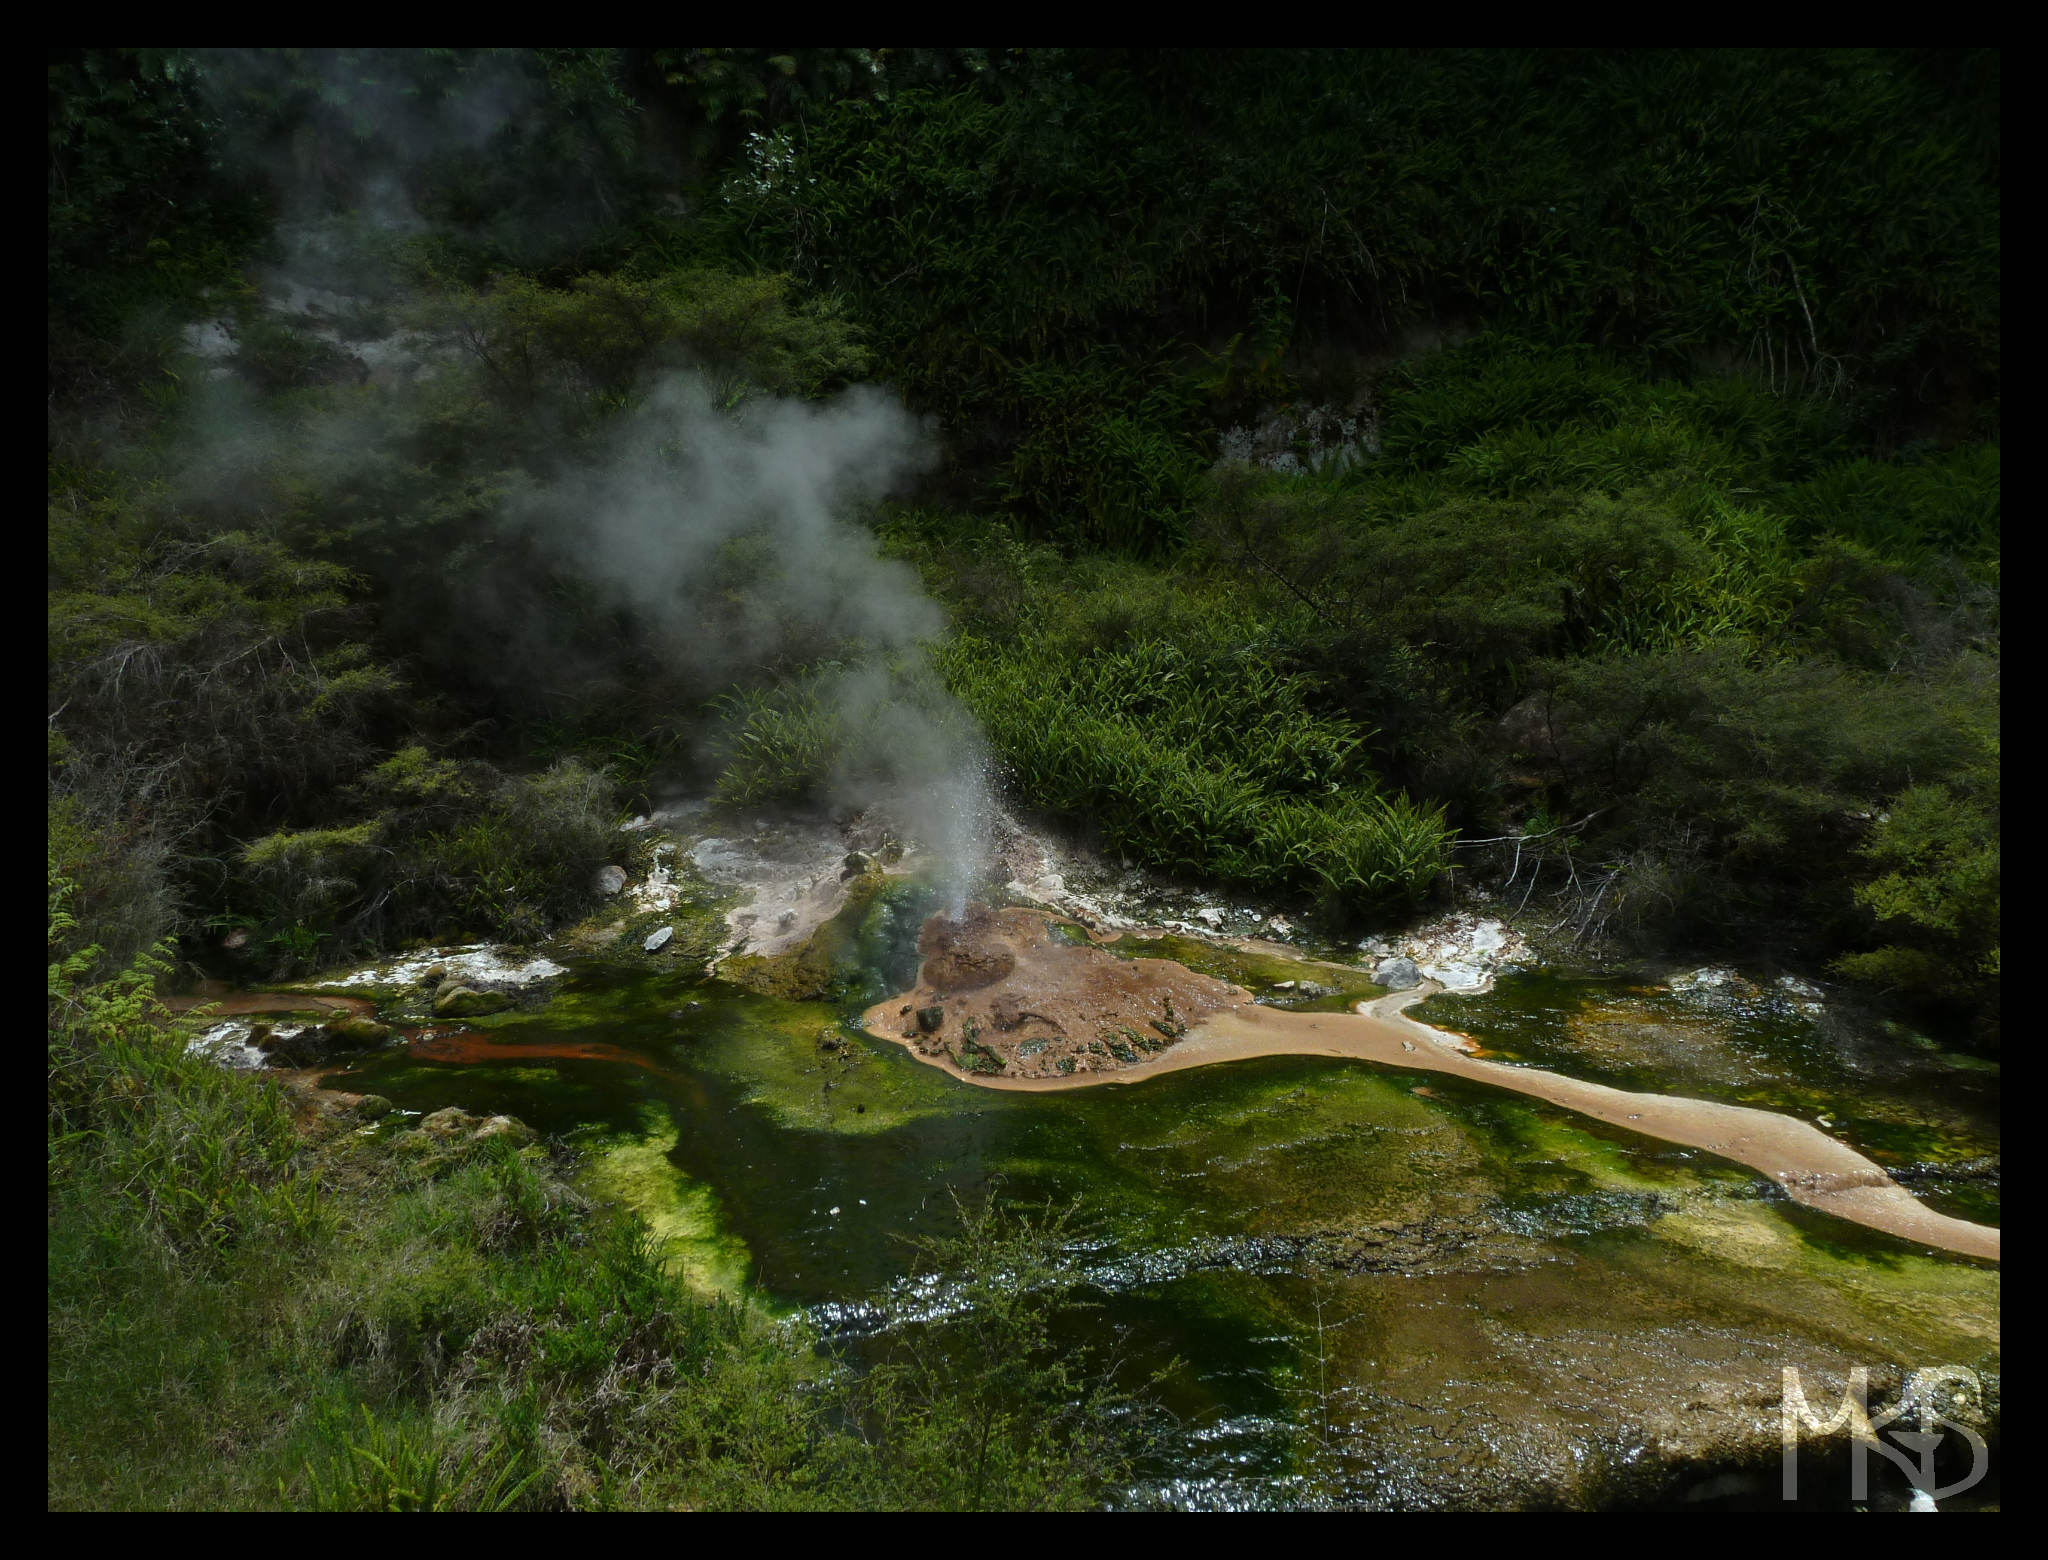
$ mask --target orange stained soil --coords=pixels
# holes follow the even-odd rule
[[[415,1034],[408,1041],[408,1054],[415,1059],[445,1063],[513,1066],[557,1060],[594,1061],[630,1065],[666,1076],[666,1071],[647,1057],[609,1043],[554,1040],[533,1042],[499,1041],[475,1030]]]
[[[868,1010],[863,1019],[870,1031],[902,1040],[925,1059],[995,1081],[1066,1086],[1078,1076],[1118,1071],[1165,1050],[1192,1025],[1251,1001],[1245,989],[1163,959],[1122,959],[1097,947],[1058,941],[1046,916],[1026,909],[993,910],[973,903],[956,922],[937,915],[926,923],[918,945],[923,958],[917,988]]]

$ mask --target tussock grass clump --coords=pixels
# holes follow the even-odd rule
[[[1023,794],[1042,806],[1089,819],[1108,848],[1164,870],[1232,882],[1258,891],[1321,896],[1358,913],[1415,903],[1426,895],[1443,866],[1450,838],[1441,809],[1380,793],[1358,755],[1361,733],[1310,708],[1310,684],[1251,657],[1208,662],[1160,640],[1142,640],[1122,650],[1069,655],[1050,647],[960,638],[946,654],[944,666],[964,701],[977,713]]]

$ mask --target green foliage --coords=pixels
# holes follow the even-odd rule
[[[1205,395],[1284,402],[1288,379],[1311,371],[1307,342],[1381,349],[1411,325],[1475,315],[1534,339],[1634,346],[1673,366],[1707,358],[1746,364],[1769,389],[1845,396],[1886,427],[1922,416],[1906,393],[1914,375],[1946,381],[1966,396],[1996,395],[1998,207],[1995,56],[1810,51],[1220,51],[1020,51],[963,85],[841,96],[750,142],[723,188],[737,252],[842,291],[875,334],[884,370],[963,436],[1025,523],[1046,533],[1120,545],[1142,515],[1141,547],[1172,537],[1150,519],[1151,502],[1105,502],[1129,447],[1163,450],[1200,436],[1191,412]],[[1598,413],[1608,385],[1559,365],[1549,383],[1507,401],[1482,394],[1431,409],[1452,425],[1553,424]],[[1395,429],[1389,449],[1421,449]]]
[[[312,1108],[304,1130],[276,1086],[185,1053],[183,1034],[150,995],[151,961],[104,980],[91,948],[53,961],[50,972],[49,1499],[53,1508],[407,1510],[648,1508],[1029,1509],[1099,1505],[1129,1472],[1142,1422],[1094,1361],[1060,1343],[1051,1322],[1074,1302],[1069,1219],[974,1213],[959,1240],[931,1248],[975,1311],[914,1325],[880,1365],[821,1356],[807,1330],[690,1293],[664,1272],[660,1246],[635,1219],[595,1208],[564,1178],[569,1160],[541,1146],[361,1135],[350,1111]],[[70,940],[69,884],[51,877],[51,946]]]
[[[1999,549],[2000,486],[1998,445],[1970,444],[1911,463],[1856,460],[1833,467],[1788,494],[1788,507],[1801,536],[1837,536],[1864,546],[1894,566],[1913,572],[1923,571],[1932,560],[1943,556],[1995,573]]]
[[[296,1508],[328,1512],[476,1511],[497,1512],[516,1509],[541,1476],[538,1470],[517,1478],[517,1466],[498,1448],[465,1451],[451,1446],[431,1428],[379,1420],[367,1404],[362,1406],[362,1434],[344,1441],[343,1452],[332,1459],[325,1475],[309,1465],[305,1473],[310,1496]]]
[[[1876,949],[1844,955],[1836,969],[1851,978],[1899,992],[1918,1002],[1962,1002],[1977,1012],[1981,1029],[1996,1038],[2000,971],[2000,859],[1997,811],[1999,792],[1994,741],[1985,767],[1962,770],[1948,782],[1915,785],[1895,796],[1858,851],[1879,873],[1856,886],[1855,901],[1877,920],[1880,935],[1898,939]]]
[[[1663,945],[1757,939],[1875,977],[1867,885],[1884,873],[1858,849],[1871,818],[1908,786],[1970,772],[1995,683],[1995,573],[1958,569],[1959,543],[1996,504],[1996,451],[1963,447],[1935,460],[1845,463],[1840,417],[1732,381],[1655,379],[1610,356],[1483,338],[1391,374],[1381,388],[1389,452],[1332,480],[1228,470],[1203,491],[1188,552],[1163,565],[1056,559],[1000,525],[905,510],[884,533],[953,604],[965,631],[944,662],[1029,802],[1085,818],[1113,850],[1166,867],[1371,905],[1428,882],[1433,809],[1468,834],[1498,838],[1499,873],[1582,937],[1598,927]],[[1900,495],[1882,553],[1853,539],[1849,513],[1817,521],[1812,499],[1847,471],[1860,489]],[[1343,744],[1338,797],[1291,785],[1296,736]],[[1425,797],[1414,820],[1355,811],[1365,795]],[[1975,934],[1927,967],[1972,970],[1996,940]],[[1980,1015],[1991,999],[1975,974],[1954,989]]]
[[[397,174],[413,207],[438,224],[430,242],[444,260],[475,269],[554,263],[596,245],[641,208],[651,195],[640,163],[639,104],[624,86],[624,60],[611,49],[283,49],[193,50],[191,66],[214,116],[239,145],[263,150],[248,173],[277,187],[302,212],[372,210],[390,203],[388,183]]]
[[[724,720],[722,763],[713,797],[721,804],[747,809],[770,800],[799,800],[811,797],[829,779],[846,739],[839,711],[828,706],[815,682],[797,682],[776,690],[746,689],[723,696],[717,703]]]
[[[446,936],[456,928],[529,943],[585,907],[591,876],[612,846],[611,787],[605,777],[568,758],[537,775],[507,778],[483,763],[431,759],[424,748],[409,746],[366,774],[354,789],[357,805],[374,811],[347,825],[273,833],[252,842],[239,853],[239,872],[261,924],[278,929],[274,942],[283,972],[420,936]],[[319,940],[330,935],[340,944],[321,950]]]
[[[523,410],[552,388],[585,407],[617,408],[658,370],[686,367],[705,374],[714,405],[729,410],[753,394],[813,396],[861,376],[867,359],[830,297],[793,301],[786,277],[744,277],[693,269],[641,279],[619,274],[584,275],[566,289],[549,288],[524,275],[500,275],[485,289],[458,288],[422,307],[423,321],[453,320],[460,343],[480,369],[494,396]]]
[[[74,335],[114,341],[135,313],[150,306],[188,304],[203,288],[223,280],[257,238],[265,204],[220,175],[215,161],[222,128],[205,101],[192,51],[177,49],[65,49],[52,50],[48,65],[48,293],[55,346],[78,350]]]
[[[1372,774],[1355,761],[1363,733],[1312,711],[1313,685],[1246,651],[1197,658],[1169,642],[1141,639],[1121,650],[1071,656],[1045,646],[1015,644],[1004,648],[965,635],[950,646],[942,664],[953,687],[981,722],[1023,794],[1039,805],[1089,820],[1107,848],[1170,871],[1217,878],[1268,891],[1321,895],[1356,912],[1419,901],[1441,870],[1449,841],[1440,810],[1375,793]]]
[[[305,558],[274,538],[237,530],[208,535],[156,493],[127,494],[94,477],[70,477],[53,495],[50,516],[49,678],[53,839],[80,888],[77,914],[125,960],[166,934],[191,930],[193,900],[218,895],[224,839],[274,809],[303,807],[347,776],[367,755],[370,731],[400,694],[400,680],[353,636],[348,596],[354,578],[336,565]]]
[[[154,980],[169,969],[163,948],[141,955],[112,977],[100,977],[103,951],[94,945],[63,953],[78,928],[68,908],[74,888],[52,862],[49,877],[49,943],[57,958],[48,966],[48,1105],[53,1193],[100,1203],[102,1218],[130,1220],[178,1259],[201,1266],[216,1263],[247,1241],[302,1236],[321,1227],[317,1184],[291,1174],[298,1147],[289,1112],[273,1088],[254,1095],[207,1059],[189,1055],[153,993]]]

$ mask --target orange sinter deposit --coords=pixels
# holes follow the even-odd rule
[[[863,1020],[870,1033],[902,1042],[924,1060],[987,1088],[1039,1090],[1139,1081],[1162,1073],[1265,1055],[1325,1055],[1461,1076],[1544,1100],[1631,1132],[1699,1149],[1762,1172],[1799,1203],[1914,1241],[1981,1258],[1998,1259],[2001,1232],[1929,1209],[1866,1157],[1809,1122],[1773,1111],[1677,1096],[1629,1092],[1539,1069],[1507,1065],[1466,1054],[1470,1043],[1408,1017],[1404,1010],[1440,989],[1433,983],[1363,1004],[1353,1013],[1293,1012],[1255,1005],[1248,991],[1163,960],[1123,960],[1098,948],[1060,942],[1037,912],[971,905],[957,922],[934,916],[919,939],[924,960],[916,990],[870,1007]]]
[[[906,1042],[918,1055],[977,1079],[1017,1084],[1037,1080],[1053,1085],[1123,1069],[1166,1050],[1195,1023],[1251,1001],[1249,991],[1165,960],[1120,958],[1097,947],[1061,941],[1041,912],[970,904],[958,921],[935,915],[925,924],[918,943],[923,960],[916,989],[870,1008],[863,1019],[870,1032]]]

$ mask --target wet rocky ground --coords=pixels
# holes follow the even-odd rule
[[[251,1040],[257,1028],[389,1026],[294,1076],[324,1079],[336,1127],[395,1143],[511,1120],[576,1147],[587,1191],[638,1207],[690,1281],[805,1312],[856,1353],[947,1302],[944,1280],[908,1278],[905,1240],[945,1231],[952,1193],[1085,1203],[1089,1308],[1071,1318],[1072,1341],[1116,1352],[1132,1385],[1158,1377],[1176,1428],[1127,1501],[1144,1507],[1777,1506],[1783,1370],[1794,1367],[1824,1417],[1863,1368],[1880,1412],[1927,1366],[1955,1365],[1976,1383],[1950,1417],[1996,1439],[1999,1370],[1999,1272],[1803,1211],[1748,1171],[1463,1080],[1311,1058],[1276,1057],[1160,1077],[1130,1089],[992,1095],[857,1030],[857,984],[782,996],[704,970],[793,969],[829,929],[880,924],[921,863],[879,819],[720,820],[684,808],[622,832],[616,891],[587,926],[544,950],[439,949],[328,977],[283,999],[304,1008],[198,1020],[194,1041],[275,1067],[292,1059]],[[1166,956],[1281,1005],[1349,1004],[1388,959],[1479,967],[1492,988],[1432,997],[1419,1016],[1473,1035],[1495,1058],[1804,1112],[1933,1195],[1969,1196],[1969,1164],[1997,1166],[1996,1075],[1931,1045],[1864,1031],[1832,1000],[1737,971],[1674,971],[1675,980],[1583,980],[1514,967],[1530,954],[1475,906],[1359,948],[1322,944],[1283,915],[1134,878],[1018,830],[996,856],[1002,892],[1089,921],[1120,955]],[[1811,1447],[1803,1504],[1853,1505],[1841,1432]],[[852,935],[834,946],[847,958],[901,959],[906,926],[888,922],[894,953]],[[1905,1505],[1905,1477],[1882,1458],[1866,1505]],[[436,1015],[441,999],[460,989],[493,1000],[466,1016]],[[371,1013],[313,1009],[317,992],[356,997]],[[1994,1483],[1943,1504],[1996,1501]]]

